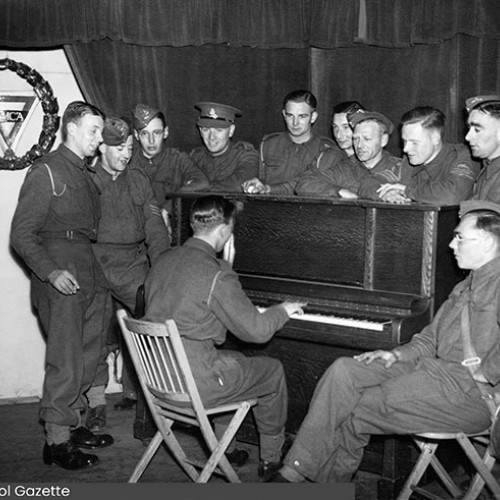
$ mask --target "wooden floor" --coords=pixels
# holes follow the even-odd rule
[[[115,442],[113,446],[96,452],[101,461],[96,467],[81,471],[69,471],[56,466],[47,466],[41,460],[44,441],[43,429],[38,420],[39,403],[0,405],[0,484],[13,483],[48,483],[52,484],[69,483],[126,483],[135,465],[145,449],[140,441],[133,438],[132,433],[134,410],[115,411],[112,404],[120,398],[120,394],[110,394],[108,398],[108,432],[113,435]],[[188,478],[162,446],[141,479],[141,484],[156,483],[189,483]],[[361,471],[355,477],[355,499],[360,500],[375,500],[377,476]],[[245,443],[238,445],[250,452],[250,460],[237,471],[243,483],[258,483],[262,480],[257,476],[258,458],[258,447]],[[197,449],[197,439],[193,433],[183,433],[180,429],[183,445],[192,450]],[[224,479],[214,476],[210,483],[224,483]],[[234,489],[232,494],[229,498],[234,498]],[[442,491],[438,486],[436,491]]]

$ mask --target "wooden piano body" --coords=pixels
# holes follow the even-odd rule
[[[335,325],[292,319],[265,345],[243,344],[233,337],[228,339],[228,347],[243,349],[248,355],[263,354],[280,359],[284,365],[289,391],[289,412],[287,431],[295,434],[307,411],[309,402],[317,382],[326,369],[337,357],[379,348],[390,349],[409,340],[429,322],[456,282],[463,277],[448,246],[458,221],[457,207],[416,204],[402,206],[360,200],[352,201],[288,197],[254,196],[226,193],[225,196],[242,204],[234,230],[236,253],[234,266],[247,293],[256,305],[264,306],[288,299],[308,301],[307,312],[365,318],[383,325],[379,331],[353,325]],[[366,450],[361,469],[380,474],[378,498],[391,499],[410,467],[411,448],[400,439],[374,438]],[[190,236],[189,211],[195,196],[173,198],[171,218],[174,244],[180,244]],[[252,426],[243,426],[243,439],[256,439]]]

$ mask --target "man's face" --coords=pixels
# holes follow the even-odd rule
[[[132,152],[133,140],[132,135],[129,135],[125,143],[117,146],[113,146],[102,144],[100,148],[102,155],[102,162],[105,169],[111,173],[121,173],[126,169],[127,165],[130,160]]]
[[[138,141],[145,156],[151,158],[159,154],[162,150],[164,141],[168,135],[168,127],[164,127],[161,118],[156,117],[149,122],[147,126],[139,131],[135,131],[135,136]]]
[[[383,133],[381,127],[377,122],[370,120],[366,120],[357,124],[353,132],[353,145],[357,157],[367,168],[371,168],[380,160],[384,146],[387,144],[388,138],[387,134]]]
[[[479,110],[472,110],[468,118],[468,123],[469,129],[465,137],[471,148],[472,156],[484,159],[493,159],[500,156],[500,119],[494,117]]]
[[[477,217],[473,215],[469,216],[466,215],[461,221],[454,231],[454,236],[449,245],[453,250],[458,266],[462,269],[466,269],[473,270],[477,269],[489,261],[485,255],[483,247],[484,241],[488,234],[487,232],[476,227],[476,223]]]
[[[99,116],[90,114],[86,114],[77,121],[68,123],[67,128],[68,146],[81,158],[90,157],[94,156],[103,139],[102,134],[104,126],[104,120]]]
[[[441,142],[439,132],[435,130],[424,129],[420,123],[410,123],[403,125],[402,130],[403,150],[406,154],[411,165],[420,165],[430,161],[439,153]]]
[[[332,125],[333,135],[335,140],[340,149],[344,150],[347,154],[352,155],[354,151],[352,141],[353,132],[348,122],[347,117],[347,113],[337,113],[333,115]]]
[[[317,112],[305,102],[299,102],[289,101],[286,106],[282,111],[285,121],[288,133],[289,133],[293,141],[298,143],[305,142],[310,139],[312,132],[312,124],[317,120]]]
[[[233,123],[230,127],[224,128],[203,127],[199,127],[200,133],[204,144],[209,152],[214,156],[220,155],[226,151],[229,146],[229,142],[235,131],[235,126]]]

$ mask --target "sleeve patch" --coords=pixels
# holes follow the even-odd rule
[[[454,175],[461,177],[467,177],[473,180],[474,180],[474,175],[471,168],[468,164],[460,163],[456,165],[454,165],[451,169],[451,174]]]

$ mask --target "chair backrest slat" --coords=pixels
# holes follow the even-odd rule
[[[144,373],[148,386],[162,393],[169,394],[187,394],[187,388],[183,376],[183,372],[180,366],[174,349],[171,343],[171,338],[165,323],[152,323],[141,320],[136,320],[125,317],[123,321],[127,331],[125,333],[132,342],[136,349],[141,368]]]

